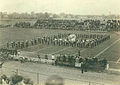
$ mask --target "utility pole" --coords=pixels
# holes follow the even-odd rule
[[[1,67],[1,74],[3,74],[2,69]]]
[[[90,81],[89,84],[90,85]]]
[[[16,75],[18,75],[18,69],[16,69]]]
[[[81,56],[80,49],[78,49],[78,56]]]
[[[37,73],[37,85],[39,85],[39,73]]]

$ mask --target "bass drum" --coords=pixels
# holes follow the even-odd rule
[[[68,41],[73,42],[77,41],[76,40],[76,35],[74,34],[70,34],[68,37]]]

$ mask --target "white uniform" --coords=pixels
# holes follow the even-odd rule
[[[53,56],[52,54],[52,60],[56,59],[55,58],[54,54]]]

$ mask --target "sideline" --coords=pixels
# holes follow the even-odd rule
[[[54,46],[48,46],[50,47],[43,48],[37,51],[33,51],[35,52],[38,52],[45,49],[52,48]]]
[[[58,51],[51,53],[50,52],[51,55],[54,54],[58,53],[65,50],[69,48],[72,48],[70,47],[66,47],[68,48],[64,48]]]

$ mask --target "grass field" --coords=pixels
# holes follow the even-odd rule
[[[81,51],[81,56],[84,57],[89,57],[87,56],[93,57],[97,57],[101,59],[105,58],[109,61],[110,67],[111,68],[120,69],[120,39],[119,39],[120,37],[119,32],[113,32],[108,34],[112,35],[111,36],[111,39],[106,41],[99,45],[91,49],[92,48],[84,48],[80,49]],[[33,29],[17,28],[1,28],[0,31],[0,46],[2,47],[6,42],[15,41],[30,40],[37,37],[48,36],[50,36],[54,34],[63,33],[77,33],[90,34],[91,32],[78,31],[70,30],[72,31],[58,30],[41,29]],[[73,55],[77,54],[78,50],[78,48],[74,47],[59,46],[45,45],[35,45],[37,46],[32,46],[26,49],[24,49],[22,50],[24,54],[30,54],[30,56],[35,56],[36,58],[36,55],[40,54],[41,56],[45,54],[69,54]],[[96,33],[99,34],[104,34],[102,33]]]

